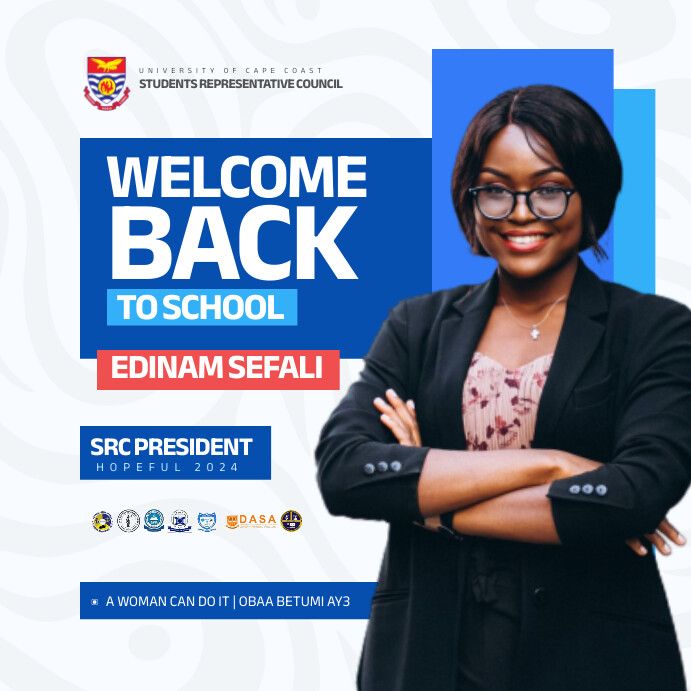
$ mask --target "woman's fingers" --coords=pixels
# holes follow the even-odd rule
[[[415,412],[414,404],[412,401],[404,402],[393,389],[387,389],[386,394],[387,400],[408,430],[412,441],[414,445],[421,446],[421,440]]]
[[[664,538],[659,532],[655,531],[655,532],[645,534],[646,539],[648,539],[663,555],[667,555],[671,554],[671,548],[667,542]]]
[[[381,414],[380,419],[385,426],[393,433],[399,443],[410,446],[413,446],[413,436],[410,429],[404,423],[400,418],[396,411],[382,399],[378,397],[374,399],[374,405]]]
[[[400,444],[406,446],[413,446],[414,444],[413,439],[408,430],[397,418],[393,418],[383,413],[380,418],[383,423],[391,430]]]
[[[396,419],[401,424],[403,424],[396,412],[389,404],[380,397],[378,397],[373,400],[374,405],[380,413],[389,417],[389,418]]]
[[[373,404],[381,414],[381,420],[384,425],[389,428],[399,442],[404,445],[415,446],[421,446],[421,441],[419,429],[416,418],[414,404],[412,400],[404,403],[392,388],[386,391],[386,401],[380,397],[374,399]]]
[[[647,554],[647,550],[639,538],[632,538],[625,540],[626,544],[639,556],[644,556]]]
[[[672,553],[671,547],[665,538],[667,538],[677,545],[682,546],[686,544],[686,538],[665,518],[660,524],[655,532],[645,534],[645,538],[658,549],[660,553],[666,556]],[[626,539],[626,544],[637,554],[644,557],[648,551],[641,539],[637,538]]]
[[[663,555],[668,555],[672,553],[672,549],[667,539],[679,546],[683,546],[686,542],[685,538],[665,517],[655,531],[644,535]]]
[[[414,400],[410,399],[406,403],[412,418],[414,422],[413,435],[414,441],[416,446],[422,446],[422,445],[419,427],[416,416]]]
[[[416,424],[411,418],[409,409],[404,410],[406,406],[397,405],[393,405],[387,400],[382,399],[381,397],[376,397],[373,402],[376,408],[383,414],[387,415],[399,424],[407,429],[412,437],[412,431]],[[387,399],[390,397],[387,390]]]
[[[686,539],[665,517],[659,525],[657,530],[674,542],[676,545],[682,546],[686,544]]]
[[[381,422],[390,430],[400,444],[405,445],[412,445],[412,439],[409,432],[396,416],[391,416],[383,412],[380,416]]]
[[[411,413],[410,409],[393,389],[387,389],[386,394],[386,398],[388,402],[394,409],[401,419],[404,424],[412,430],[417,424],[415,419]]]

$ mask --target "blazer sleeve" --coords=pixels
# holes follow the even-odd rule
[[[552,510],[556,529],[563,545],[605,544],[653,532],[671,507],[681,500],[689,486],[691,471],[691,311],[679,303],[653,296],[641,296],[647,299],[631,312],[636,334],[631,361],[625,364],[621,374],[626,380],[623,408],[617,412],[612,461],[595,470],[552,482],[547,495],[552,499]]]
[[[391,310],[364,360],[364,367],[357,381],[353,383],[322,429],[316,451],[319,487],[328,510],[333,514],[362,518],[407,522],[422,520],[418,506],[417,487],[423,463],[429,447],[403,447],[381,422],[372,401],[376,396],[383,397],[387,388],[393,388],[404,400],[411,397],[409,379],[408,318],[406,302],[402,302]]]

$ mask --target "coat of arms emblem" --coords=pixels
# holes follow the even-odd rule
[[[114,110],[128,99],[130,92],[129,88],[125,88],[126,72],[126,57],[87,57],[87,76],[88,86],[84,88],[84,95],[89,102],[100,110],[105,111]]]

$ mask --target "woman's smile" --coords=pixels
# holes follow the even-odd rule
[[[510,231],[503,233],[499,233],[508,250],[513,252],[524,253],[536,252],[542,249],[547,243],[549,238],[554,234],[542,231]]]

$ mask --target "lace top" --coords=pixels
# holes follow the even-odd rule
[[[493,359],[479,352],[474,352],[463,388],[462,408],[463,422],[468,450],[494,450],[512,448],[529,448],[533,439],[539,401],[553,357],[552,352],[516,368],[507,368]]]

